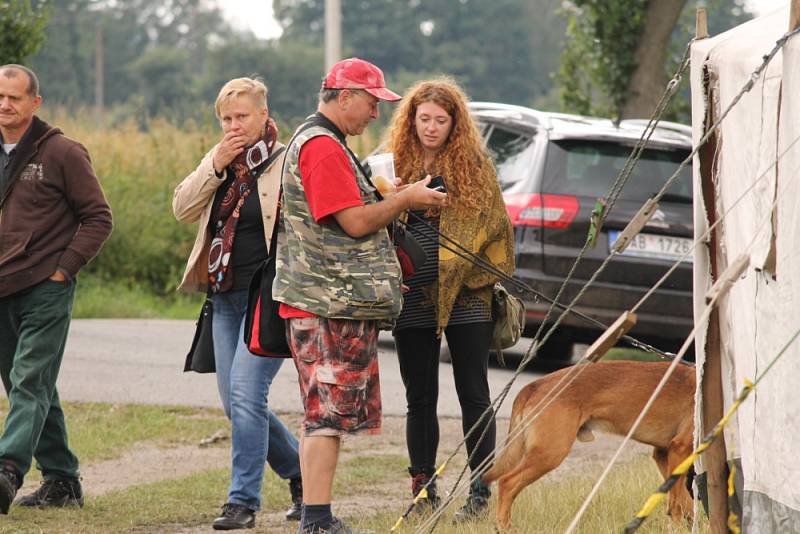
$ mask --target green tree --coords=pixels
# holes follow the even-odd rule
[[[549,91],[551,86],[550,72],[558,60],[558,50],[565,23],[551,16],[559,0],[543,0],[535,4],[525,0],[498,0],[491,2],[476,0],[402,0],[362,0],[348,4],[343,13],[342,39],[345,56],[356,55],[379,65],[390,80],[413,80],[436,73],[455,76],[474,99],[491,100],[522,104],[529,104]],[[321,47],[324,31],[324,0],[274,0],[276,17],[284,30],[280,42],[301,42]]]
[[[208,53],[205,62],[204,74],[197,81],[200,100],[213,116],[211,107],[222,85],[232,78],[246,76],[260,76],[268,87],[270,114],[279,120],[281,126],[297,124],[315,109],[323,65],[322,48],[300,43],[279,43],[240,39],[215,48]]]
[[[102,29],[105,76],[105,101],[107,105],[124,104],[134,97],[138,107],[142,99],[139,95],[132,95],[131,89],[146,85],[147,81],[135,78],[143,73],[142,64],[134,66],[148,51],[155,48],[180,50],[191,69],[187,78],[180,81],[181,86],[192,86],[204,67],[204,60],[209,50],[235,35],[223,18],[216,4],[208,0],[118,0],[112,3],[105,0],[61,0],[49,6],[51,14],[45,44],[31,62],[48,91],[48,98],[53,101],[70,105],[88,105],[94,103],[95,65],[95,41],[97,27]],[[174,91],[154,80],[164,90]]]
[[[617,118],[646,118],[650,116],[663,92],[668,78],[683,54],[686,44],[693,35],[695,5],[684,0],[573,0],[566,5],[565,12],[567,19],[567,43],[562,52],[558,79],[563,109],[568,112],[609,116]],[[751,15],[743,8],[744,0],[708,0],[707,5],[714,32],[724,31],[749,19]],[[668,114],[670,118],[687,118],[686,106],[680,99],[676,99]]]
[[[142,110],[147,118],[159,116],[175,119],[179,122],[191,114],[191,110],[196,100],[193,94],[192,87],[186,80],[191,80],[190,63],[190,52],[186,49],[163,46],[156,46],[150,48],[127,67],[133,81],[134,93],[139,96]]]
[[[24,64],[30,56],[36,52],[44,39],[44,29],[47,17],[43,7],[33,7],[29,0],[9,0],[0,2],[0,64],[14,63],[19,64]]]

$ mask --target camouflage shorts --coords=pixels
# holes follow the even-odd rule
[[[322,435],[340,435],[346,433],[377,432],[381,425],[381,404],[377,347],[377,323],[372,320],[350,320],[313,317],[309,318],[292,318],[287,321],[287,337],[298,372],[302,399],[305,411],[303,429],[305,436]]]

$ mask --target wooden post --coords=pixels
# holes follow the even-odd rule
[[[104,54],[103,31],[101,20],[100,22],[99,18],[96,24],[95,43],[95,119],[98,127],[102,127],[103,123],[104,107]]]
[[[342,24],[341,5],[341,0],[325,0],[325,8],[324,12],[325,22],[325,71],[328,72],[333,65],[341,59],[341,28]]]
[[[721,345],[718,312],[716,308],[710,315],[705,348],[706,357],[701,385],[702,410],[699,436],[703,436],[709,432],[723,416],[724,408],[722,382]],[[708,501],[709,505],[709,531],[713,534],[726,534],[728,509],[727,494],[727,455],[723,433],[712,444],[704,455],[703,464],[706,469]],[[699,152],[701,184],[706,212],[709,218],[708,225],[713,225],[717,219],[713,170],[716,154],[717,138],[714,134]],[[719,244],[719,233],[713,229],[709,243],[710,265],[712,280],[717,281],[720,272],[718,264]],[[711,124],[713,120],[708,120],[706,124]],[[713,118],[709,110],[709,119]]]
[[[792,0],[790,7],[790,14],[789,31],[797,29],[800,25],[800,0]]]
[[[696,28],[695,39],[704,39],[709,37],[707,22],[707,12],[705,7],[696,7]]]

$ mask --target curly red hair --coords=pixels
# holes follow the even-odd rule
[[[397,173],[404,183],[412,183],[421,179],[428,173],[432,175],[441,174],[445,180],[450,201],[459,207],[478,209],[487,204],[487,180],[496,180],[491,162],[483,150],[480,136],[476,126],[468,112],[466,95],[454,80],[448,78],[421,81],[409,89],[394,114],[388,136],[388,147],[393,152]],[[417,108],[426,101],[434,103],[446,111],[452,119],[452,127],[448,138],[439,150],[431,167],[426,170],[424,164],[424,152],[416,131],[415,121]]]

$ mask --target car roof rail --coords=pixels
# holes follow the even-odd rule
[[[507,118],[511,117],[516,119],[529,121],[535,125],[550,128],[550,122],[548,114],[531,108],[515,105],[490,102],[478,101],[467,104],[471,112],[480,112],[485,115],[497,115],[498,117]]]
[[[684,124],[668,121],[659,121],[656,128],[684,135],[691,137],[692,133],[692,128],[689,126]],[[622,121],[621,125],[627,125],[646,128],[650,120],[645,119],[628,119]]]

